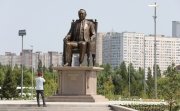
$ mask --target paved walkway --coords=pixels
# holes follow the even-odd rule
[[[153,105],[161,104],[165,104],[165,102],[152,102],[134,101],[117,101],[99,102],[46,102],[47,106],[48,107],[37,107],[37,103],[36,100],[0,100],[0,111],[113,111],[114,108],[118,109],[118,111],[134,111],[134,109],[127,108],[119,105],[136,104],[155,104]],[[111,107],[108,106],[111,105]],[[42,100],[41,103],[42,105]]]
[[[150,102],[138,101],[110,101],[106,102],[46,102],[46,104],[83,104],[81,105],[86,104],[84,105],[91,104],[100,104],[98,105],[102,104],[106,105],[119,104],[123,105],[128,104],[150,104],[148,105],[153,104],[153,105],[164,104],[168,104],[165,102],[153,102],[155,101]],[[0,104],[37,104],[36,100],[0,100]]]
[[[0,100],[0,111],[112,111],[111,108],[110,106],[109,108],[109,102],[103,103],[85,102],[46,102],[47,106],[48,107],[42,107],[42,100],[41,103],[41,107],[37,107],[37,103],[36,100]]]
[[[37,104],[36,100],[0,100],[0,104]],[[111,103],[109,102],[46,102],[46,104],[83,104],[81,105],[85,104],[83,105],[92,104],[99,104],[100,106],[100,104],[104,105],[108,105]],[[40,101],[41,103],[43,102],[41,101]]]

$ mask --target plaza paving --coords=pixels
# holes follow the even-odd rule
[[[0,111],[113,111],[111,107],[108,106],[112,105],[116,105],[135,104],[155,104],[153,105],[162,104],[167,104],[164,102],[159,102],[151,101],[153,102],[133,101],[117,101],[99,102],[46,102],[47,106],[48,107],[41,107],[37,107],[37,105],[36,100],[0,100]],[[133,111],[131,110],[121,110],[124,111]],[[41,103],[42,104],[42,100]]]

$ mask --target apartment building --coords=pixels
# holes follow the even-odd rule
[[[107,64],[107,63],[111,64],[113,68],[119,66],[124,60],[127,66],[130,63],[132,63],[135,69],[138,69],[139,67],[144,68],[144,65],[147,73],[147,69],[149,66],[152,70],[153,69],[154,61],[154,36],[152,35],[144,35],[143,33],[127,32],[118,33],[116,32],[110,32],[105,35],[105,36],[103,40],[103,64]],[[156,62],[159,66],[162,72],[167,69],[168,66],[172,64],[172,62],[176,64],[174,65],[179,65],[180,63],[180,38],[176,38],[168,37],[161,35],[157,35],[156,38],[157,47],[156,50]]]
[[[20,56],[18,56],[14,53],[9,52],[5,52],[5,55],[0,55],[0,61],[1,65],[6,65],[15,66],[16,63],[18,66],[21,64],[21,60]]]
[[[172,37],[176,37],[180,38],[180,21],[172,21]]]
[[[103,39],[106,34],[107,33],[99,33],[97,34],[96,45],[96,64],[101,65],[102,65],[102,60],[103,56],[102,55],[103,43]]]
[[[48,59],[49,64],[48,62],[48,68],[50,65],[57,66],[61,66],[62,64],[62,53],[55,52],[53,51],[49,51],[48,53],[48,57],[49,61]]]
[[[42,61],[42,65],[46,67],[47,68],[51,66],[49,65],[57,66],[61,66],[62,64],[62,53],[61,53],[50,51],[48,53],[34,52],[32,50],[28,49],[24,49],[23,52],[23,57],[21,52],[20,55],[16,55],[16,54],[10,52],[6,52],[5,55],[0,55],[0,63],[3,65],[11,65],[13,67],[16,65],[20,66],[23,62],[23,64],[25,67],[30,68],[32,67],[36,70],[38,67],[38,60],[40,59]]]
[[[159,64],[160,69],[163,71],[167,69],[167,67],[173,63],[175,63],[176,67],[178,65],[180,65],[180,38],[177,38],[167,37],[163,35],[157,35],[156,40],[157,40],[156,43],[157,48],[156,51],[156,62],[158,66]],[[145,42],[146,46],[145,48],[146,50],[145,56],[146,57],[145,61],[146,59],[146,66],[153,67],[154,59],[155,58],[152,58],[154,54],[154,36],[150,35],[151,36],[145,36],[146,44]]]
[[[122,56],[123,52],[122,50],[123,48],[122,33],[113,32],[110,32],[106,33],[106,34],[103,39],[103,47],[102,51],[104,52],[102,52],[103,58],[103,64],[111,64],[111,65],[113,68],[119,66],[123,60]]]

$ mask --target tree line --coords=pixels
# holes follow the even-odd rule
[[[18,99],[22,99],[21,94],[21,90],[17,90],[17,87],[21,87],[21,80],[22,68],[15,65],[16,66],[12,68],[10,65],[5,65],[5,66],[0,64],[0,88],[1,86],[0,92],[1,98],[6,99],[10,99],[14,98]],[[43,67],[43,74],[46,81],[45,84],[44,88],[45,90],[45,95],[48,96],[53,95],[57,90],[57,73],[53,71],[51,67],[47,68]],[[33,80],[33,93],[35,97],[35,77],[37,77],[37,71],[34,71],[30,68],[23,67],[23,87],[25,87],[25,89],[23,89],[23,93],[25,93],[25,96],[22,98],[25,99],[32,97],[30,95],[26,95],[27,92],[27,94],[31,93],[32,81]],[[33,78],[32,77],[33,74]]]
[[[130,63],[126,68],[126,66],[125,62],[122,62],[119,67],[113,68],[108,64],[100,66],[104,68],[104,70],[98,74],[97,83],[98,90],[97,90],[99,95],[100,94],[104,95],[111,100],[133,99],[137,99],[141,98],[148,99],[154,99],[155,97],[154,78],[154,74],[152,74],[152,70],[154,72],[152,69],[148,68],[147,75],[147,76],[144,83],[144,69],[140,68],[137,70],[135,70],[132,63]],[[169,65],[166,71],[164,71],[161,75],[161,71],[158,65],[157,66],[157,91],[158,99],[162,99],[167,100],[171,108],[180,104],[180,73],[176,68],[173,62],[170,66]]]
[[[152,75],[152,71],[154,72],[152,69],[148,68],[147,75],[147,77],[144,85],[144,69],[140,68],[136,71],[132,63],[127,66],[123,61],[119,66],[113,69],[109,64],[104,65],[100,66],[104,68],[104,70],[100,72],[99,72],[97,80],[97,93],[100,94],[105,95],[108,99],[112,100],[133,99],[145,98],[146,99],[151,99],[155,98],[154,83],[154,75]],[[172,63],[161,75],[161,72],[159,66],[157,65],[157,91],[158,99],[162,99],[167,100],[171,109],[179,104],[180,104],[180,73],[176,68],[174,64]],[[20,98],[19,93],[21,92],[16,89],[17,87],[21,87],[21,67],[16,66],[12,68],[10,65],[4,66],[0,64],[0,93],[2,97],[7,99],[16,98]],[[57,90],[57,72],[53,72],[52,66],[48,68],[42,67],[43,73],[46,80],[45,87],[45,95],[48,96],[55,94]],[[32,85],[32,69],[30,68],[23,67],[24,72],[23,81],[24,87],[31,87]],[[34,77],[35,79],[37,72],[36,74],[36,70],[34,74],[33,72],[33,84],[35,85]],[[24,90],[26,93],[31,92],[28,90]],[[34,93],[35,95],[35,91],[34,89]]]

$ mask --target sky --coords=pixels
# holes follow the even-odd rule
[[[98,23],[98,32],[121,32],[125,31],[132,32],[143,33],[147,35],[154,33],[154,21],[152,16],[154,15],[154,8],[147,5],[155,3],[156,1],[158,5],[157,10],[157,34],[161,34],[167,36],[171,36],[172,30],[172,21],[180,21],[180,14],[178,10],[180,10],[180,0],[0,0],[0,55],[4,55],[5,52],[9,52],[16,53],[18,56],[22,49],[22,37],[18,35],[18,30],[25,29],[27,34],[23,38],[23,45],[24,49],[33,49],[33,52],[40,51],[45,53],[49,51],[53,51],[62,52],[63,48],[63,39],[69,30],[72,19],[78,19],[78,9],[85,9],[87,13],[87,19],[97,19]]]

